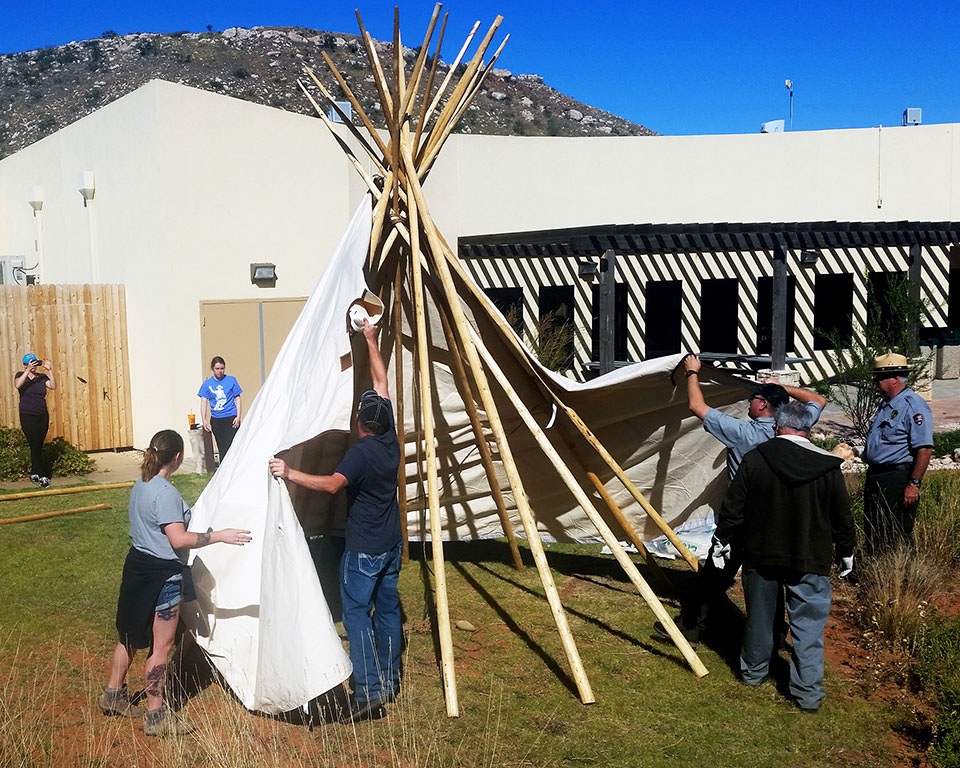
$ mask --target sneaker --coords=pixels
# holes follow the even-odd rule
[[[386,710],[380,700],[367,701],[352,699],[348,710],[344,712],[340,722],[357,722],[365,720],[374,720],[382,718],[386,715]]]
[[[678,620],[675,625],[691,647],[695,649],[699,643],[699,632],[695,629],[691,630],[683,626]],[[653,626],[655,632],[660,636],[667,639],[672,640],[669,633],[664,625],[660,621],[656,621]]]
[[[157,710],[150,710],[144,714],[143,731],[145,735],[157,737],[186,735],[194,732],[195,728],[190,722],[179,718],[171,711],[164,706]]]
[[[31,474],[29,477],[30,481],[38,483],[40,482],[40,476],[37,474]]]
[[[98,697],[97,702],[98,706],[103,714],[109,716],[117,716],[131,718],[141,717],[144,713],[142,709],[130,702],[126,686],[118,690],[105,689],[103,693]]]
[[[46,488],[50,486],[51,482],[49,478],[45,476],[41,476],[38,481],[41,487]]]

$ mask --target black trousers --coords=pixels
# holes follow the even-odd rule
[[[734,554],[727,562],[724,568],[717,568],[709,557],[701,563],[697,573],[693,591],[682,603],[680,619],[684,628],[699,639],[706,632],[710,608],[723,598],[727,590],[734,584],[735,578],[742,564],[742,559]],[[787,635],[788,627],[784,618],[785,606],[783,588],[778,591],[775,609],[774,634],[774,654],[782,646]]]
[[[222,464],[237,431],[232,425],[234,417],[211,417],[210,421],[211,425],[211,430],[216,440],[219,456],[219,461]]]
[[[916,506],[908,507],[902,502],[912,467],[912,462],[895,465],[873,465],[868,468],[865,483],[864,508],[864,526],[865,548],[867,554],[875,554],[883,549],[903,543],[909,547],[914,547],[913,532],[916,514]]]
[[[49,413],[31,414],[20,413],[21,428],[29,446],[31,463],[31,475],[47,476],[47,472],[43,464],[42,453],[43,444],[49,427]]]

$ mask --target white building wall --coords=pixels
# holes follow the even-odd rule
[[[0,256],[35,254],[36,223],[28,203],[35,185],[43,186],[44,282],[75,283],[91,281],[90,226],[92,222],[101,281],[126,284],[135,442],[141,448],[159,427],[184,427],[185,414],[196,409],[195,391],[206,372],[200,353],[200,301],[305,296],[310,292],[365,188],[319,120],[156,80],[125,97],[0,162]],[[956,124],[913,127],[732,136],[560,138],[451,136],[425,186],[428,204],[448,243],[467,235],[620,223],[847,220],[960,220],[960,150]],[[250,262],[275,262],[279,278],[275,289],[259,289],[248,281]],[[92,207],[85,210],[78,189],[83,170],[95,173],[96,192]],[[577,291],[577,312],[583,315],[589,296]],[[685,288],[685,307],[696,298]]]

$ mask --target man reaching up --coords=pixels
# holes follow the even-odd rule
[[[393,700],[399,691],[400,668],[403,637],[401,607],[397,586],[401,563],[402,541],[397,494],[397,473],[401,456],[388,388],[386,369],[376,342],[377,327],[365,320],[362,331],[367,343],[373,387],[361,396],[356,416],[359,439],[348,451],[332,475],[312,475],[291,468],[281,459],[270,459],[272,475],[316,491],[334,494],[346,487],[348,506],[345,549],[340,562],[340,583],[343,617],[354,674],[354,689],[348,718],[356,720],[380,718],[385,714],[384,703]]]

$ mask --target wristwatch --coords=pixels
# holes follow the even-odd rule
[[[915,487],[919,488],[921,484],[921,479],[912,477],[908,479],[908,484]]]
[[[688,370],[685,372],[685,376],[688,377],[699,374],[698,373],[698,371],[694,370]]]

